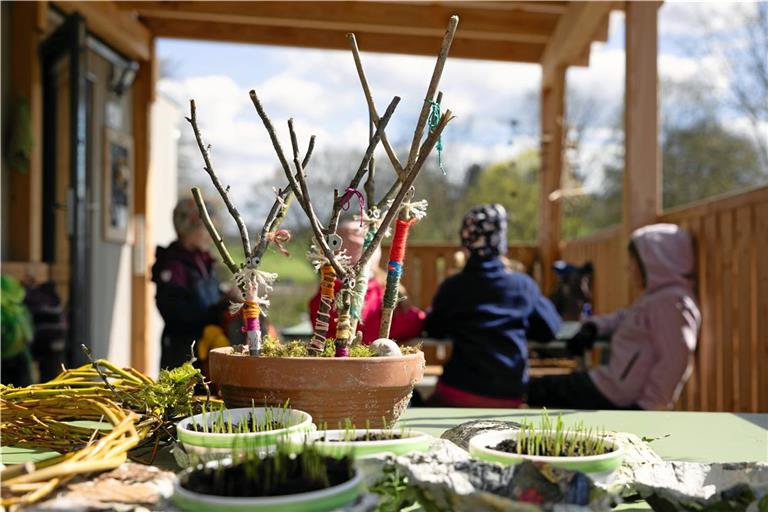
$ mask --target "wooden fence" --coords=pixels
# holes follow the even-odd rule
[[[703,322],[695,358],[694,371],[675,407],[681,410],[752,412],[768,412],[768,186],[747,192],[709,200],[666,212],[658,220],[678,224],[689,230],[695,239],[697,259],[697,287]],[[627,304],[627,273],[623,265],[625,248],[619,228],[613,228],[585,238],[564,243],[562,258],[575,264],[591,260],[595,266],[594,294],[596,312],[607,312]]]
[[[690,230],[697,242],[698,288],[703,324],[696,355],[695,369],[676,407],[685,410],[713,410],[739,412],[768,412],[768,186],[753,191],[700,203],[664,213],[660,221],[678,223]]]

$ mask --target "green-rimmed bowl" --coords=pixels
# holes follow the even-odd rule
[[[505,440],[512,440],[517,438],[519,430],[514,429],[500,431],[488,432],[473,437],[469,443],[469,451],[472,456],[478,459],[491,462],[496,462],[508,465],[520,463],[524,460],[546,463],[559,468],[587,473],[596,478],[608,477],[621,465],[624,454],[623,449],[613,441],[606,441],[606,447],[612,451],[600,455],[565,457],[520,455],[516,453],[510,453],[489,448]]]
[[[270,512],[302,512],[306,511],[321,512],[331,511],[352,503],[363,492],[364,488],[360,474],[357,470],[353,478],[341,484],[325,489],[303,493],[271,497],[228,497],[203,494],[194,492],[182,487],[180,483],[181,477],[176,481],[172,498],[173,503],[181,510],[187,512],[227,512],[231,511]]]
[[[414,431],[396,431],[384,429],[368,429],[340,430],[319,430],[310,435],[313,446],[322,454],[336,457],[351,455],[358,459],[386,454],[401,455],[413,452],[426,452],[434,439],[425,433]],[[392,433],[399,434],[403,437],[399,439],[376,440],[368,441],[349,441],[345,439],[355,438],[366,435],[366,433],[373,434]]]
[[[307,413],[299,410],[274,407],[256,407],[252,408],[237,408],[203,413],[184,419],[177,424],[177,437],[187,453],[204,461],[219,460],[233,455],[233,451],[260,451],[267,452],[274,448],[278,441],[302,442],[308,433],[312,432],[315,428],[312,422],[312,417]],[[287,428],[259,432],[243,433],[208,433],[191,430],[192,423],[199,425],[216,423],[222,413],[226,423],[237,423],[248,418],[252,412],[260,421],[269,414],[274,420],[282,422]]]

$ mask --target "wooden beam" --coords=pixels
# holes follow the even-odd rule
[[[658,33],[657,19],[659,2],[627,2],[626,7],[625,49],[626,53],[625,90],[625,165],[623,195],[623,232],[626,244],[633,230],[639,227],[656,222],[660,213],[660,170],[658,98],[658,71],[657,67]],[[631,289],[625,294],[631,301],[634,297]]]
[[[565,66],[561,65],[555,68],[548,84],[542,86],[541,99],[541,158],[538,236],[542,268],[542,289],[545,294],[550,293],[555,281],[552,265],[559,258],[561,231],[561,214],[560,201],[553,201],[549,199],[550,194],[560,188],[563,165],[565,97]]]
[[[345,32],[360,32],[399,35],[442,37],[447,19],[455,14],[461,18],[461,30],[457,33],[456,38],[498,41],[509,41],[545,44],[556,25],[558,16],[550,13],[532,12],[520,9],[500,9],[498,5],[478,7],[470,3],[459,4],[380,2],[345,2],[341,1],[319,2],[289,2],[183,1],[167,2],[152,1],[148,2],[119,2],[118,7],[125,10],[134,11],[144,18],[161,18],[187,21],[192,20],[290,28],[309,30],[335,30]]]
[[[8,213],[14,224],[8,234],[8,257],[13,260],[31,262],[41,262],[42,254],[42,85],[38,53],[39,44],[46,27],[47,4],[39,2],[19,2],[10,4],[11,27],[10,44],[12,49],[10,67],[10,100],[15,107],[24,102],[28,105],[30,120],[30,133],[22,135],[32,137],[32,147],[28,165],[23,168],[14,168],[9,165],[9,208]]]
[[[191,20],[187,21],[159,18],[146,18],[145,22],[155,36],[188,39],[201,39],[247,43],[348,50],[346,31],[330,30],[306,30],[294,28],[225,23],[210,23],[205,21]],[[538,63],[545,46],[540,44],[485,40],[455,39],[451,48],[451,57]],[[441,37],[413,36],[395,36],[388,34],[357,32],[357,36],[363,51],[433,56],[440,43]]]
[[[591,42],[607,33],[607,27],[610,12],[614,6],[614,2],[571,2],[567,12],[561,16],[541,58],[542,68],[542,82],[547,83],[552,79],[557,67],[561,65],[582,64],[584,60],[584,54],[588,55]]]
[[[131,366],[144,372],[151,366],[148,359],[150,352],[148,348],[155,340],[150,339],[152,332],[150,326],[153,304],[149,259],[153,252],[151,232],[152,221],[150,186],[151,115],[157,71],[154,42],[150,41],[150,60],[141,62],[133,87],[133,133],[134,145],[134,214],[144,222],[139,222],[133,255],[134,259],[132,279],[131,336]]]
[[[658,97],[657,40],[657,15],[659,2],[627,2],[626,11],[625,135],[625,147],[624,223],[628,231],[655,221],[660,213],[660,171]]]
[[[104,2],[80,1],[56,1],[55,5],[65,13],[79,12],[85,19],[88,30],[92,32],[129,58],[145,61],[150,59],[150,45],[151,35],[148,29],[139,21],[128,13],[118,10],[117,2],[108,1]]]

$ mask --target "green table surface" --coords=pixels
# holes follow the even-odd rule
[[[633,433],[639,436],[659,438],[651,443],[654,450],[664,459],[700,462],[731,462],[754,461],[768,462],[768,414],[747,414],[679,412],[623,411],[550,411],[550,414],[562,413],[566,425],[579,421],[609,430]],[[541,411],[534,409],[469,409],[447,408],[411,408],[406,411],[398,425],[430,434],[437,437],[448,429],[465,422],[481,419],[519,421],[527,417],[534,421]],[[43,459],[53,455],[49,451],[0,446],[0,458],[5,465]],[[645,502],[623,503],[615,511],[636,512],[650,510]],[[174,467],[169,454],[163,454],[156,463],[169,468]]]
[[[744,414],[700,412],[630,411],[550,411],[551,415],[561,412],[566,425],[579,421],[591,426],[656,438],[650,445],[663,459],[699,462],[746,462],[757,461],[768,462],[768,414]],[[399,425],[440,437],[444,431],[464,422],[481,419],[520,421],[528,416],[533,422],[542,411],[537,409],[477,409],[445,408],[410,408],[402,416]]]

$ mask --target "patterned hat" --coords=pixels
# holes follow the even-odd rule
[[[173,211],[173,223],[175,231],[180,238],[204,226],[194,199],[189,197],[179,199]],[[211,217],[215,218],[215,212],[210,203],[206,202],[205,205]]]
[[[476,255],[483,258],[497,257],[507,253],[507,227],[508,217],[505,208],[499,204],[485,204],[472,207],[464,217],[460,233],[462,245],[468,249],[472,255]]]

